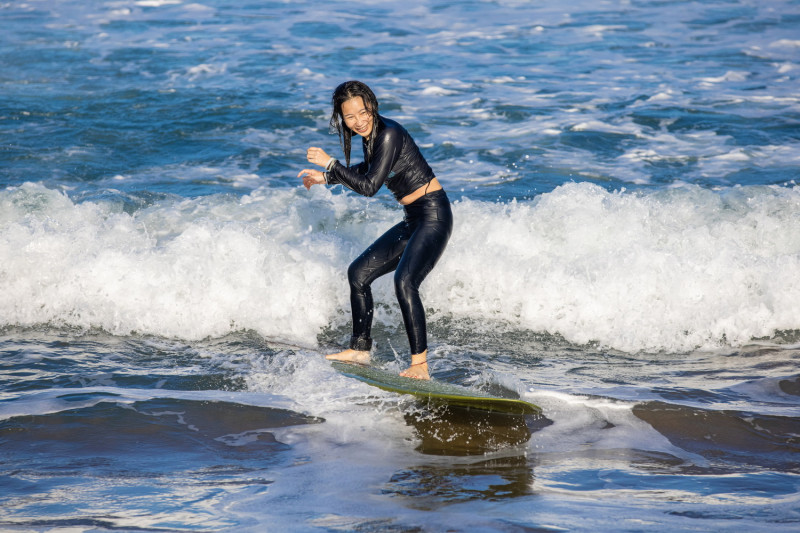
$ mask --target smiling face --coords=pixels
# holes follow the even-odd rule
[[[342,115],[345,125],[355,133],[363,137],[368,138],[373,129],[373,116],[369,109],[367,109],[361,96],[357,96],[342,103],[341,109]]]

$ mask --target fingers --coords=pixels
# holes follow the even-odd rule
[[[316,156],[319,150],[319,148],[315,147],[309,147],[307,151],[307,159],[308,161],[313,163]]]
[[[315,164],[322,166],[327,163],[329,158],[326,152],[320,148],[316,147],[310,147],[307,151],[307,160]]]
[[[303,183],[307,190],[310,190],[310,187],[316,184],[324,183],[324,178],[321,178],[321,172],[311,169],[302,169],[298,175],[298,178],[302,177]]]
[[[303,179],[303,184],[308,191],[312,185],[326,183],[321,171],[314,169],[306,169],[301,170],[296,177]],[[317,165],[325,167],[330,159],[323,149],[316,147],[310,147],[307,151],[307,157],[308,161]]]

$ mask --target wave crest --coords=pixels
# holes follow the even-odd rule
[[[455,231],[443,259],[422,286],[432,322],[444,317],[482,322],[490,329],[521,329],[558,334],[576,344],[595,342],[624,351],[680,351],[723,344],[736,345],[783,330],[799,329],[800,309],[800,188],[738,187],[718,192],[691,186],[650,193],[609,192],[589,183],[570,183],[527,202],[490,203],[461,199],[454,203]],[[116,334],[140,333],[194,339],[246,330],[296,343],[313,344],[322,330],[347,324],[349,308],[345,271],[350,260],[402,215],[396,207],[322,189],[259,189],[245,197],[166,198],[128,212],[109,199],[79,202],[39,185],[28,184],[0,192],[0,322],[26,326],[48,323],[101,328]],[[379,281],[374,286],[376,300],[391,304],[376,315],[376,320],[400,324],[390,282]]]

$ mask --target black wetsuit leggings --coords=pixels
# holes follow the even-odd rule
[[[405,207],[405,219],[390,229],[365,250],[348,268],[348,277],[351,289],[351,304],[353,319],[353,335],[349,346],[356,350],[369,350],[372,344],[371,329],[373,314],[373,301],[370,286],[375,279],[393,271],[396,296],[399,302],[412,354],[423,353],[427,348],[427,337],[425,313],[419,294],[419,287],[441,256],[452,232],[453,220],[449,201],[443,189],[427,194]]]

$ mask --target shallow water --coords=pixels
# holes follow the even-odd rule
[[[434,376],[500,393],[515,391],[544,409],[545,418],[468,414],[427,408],[335,373],[314,351],[273,343],[250,333],[187,343],[140,336],[125,337],[54,330],[7,329],[3,336],[3,401],[0,405],[5,526],[44,530],[50,527],[160,529],[421,530],[605,529],[634,531],[668,527],[691,530],[749,527],[790,531],[796,525],[798,452],[796,408],[800,384],[795,372],[798,348],[763,344],[729,352],[636,356],[577,348],[554,339],[515,337],[519,348],[503,354],[481,347],[455,349],[434,362]],[[399,368],[390,355],[379,353],[385,365]]]
[[[795,531],[800,521],[800,190],[798,186],[800,5],[797,1],[641,2],[347,2],[190,3],[177,0],[41,1],[0,3],[0,101],[0,414],[0,529],[18,531],[743,531]],[[511,417],[429,407],[341,376],[320,356],[349,338],[346,265],[401,215],[387,191],[367,200],[337,188],[304,190],[295,178],[310,144],[340,155],[326,127],[330,90],[348,77],[362,79],[376,88],[383,112],[410,130],[452,199],[456,226],[448,250],[422,287],[429,320],[433,377],[541,405],[544,417]],[[389,279],[376,282],[375,364],[398,372],[407,361],[407,343]]]

